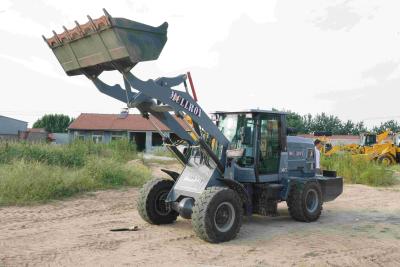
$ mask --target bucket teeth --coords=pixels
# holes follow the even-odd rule
[[[111,16],[107,13],[109,15],[104,15],[97,19],[92,19],[88,16],[89,21],[86,23],[81,25],[75,20],[76,27],[68,30],[64,25],[63,28],[64,32],[57,34],[54,30],[53,32],[54,36],[50,38],[45,38],[47,43],[51,47],[57,46],[67,41],[71,41],[79,39],[91,33],[111,26],[111,22],[110,20]]]
[[[84,75],[90,77],[95,77],[104,71],[109,71],[114,70],[126,72],[135,66],[140,62],[145,61],[156,60],[159,56],[167,40],[167,23],[155,27],[131,20],[125,18],[113,17],[103,8],[104,15],[96,19],[92,19],[88,14],[88,22],[81,24],[76,21],[73,28],[69,29],[63,26],[63,33],[57,33],[53,30],[53,36],[49,38],[43,37],[45,41],[56,57],[66,73],[71,76],[76,75]]]

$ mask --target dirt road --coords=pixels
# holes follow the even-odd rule
[[[138,193],[138,189],[102,191],[69,200],[31,207],[0,207],[0,266],[30,265],[73,266],[119,266],[123,265],[180,266],[351,266],[400,266],[400,189],[374,189],[366,186],[352,185],[346,187],[343,195],[334,202],[325,204],[323,213],[319,221],[314,223],[298,223],[289,218],[285,204],[280,205],[281,216],[276,218],[258,217],[247,218],[236,240],[222,244],[208,244],[196,238],[192,231],[190,221],[179,219],[174,225],[154,226],[147,224],[138,216],[135,204]],[[110,232],[111,228],[128,227],[133,225],[140,227],[138,232]]]

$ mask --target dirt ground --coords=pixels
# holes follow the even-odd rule
[[[285,203],[280,204],[280,217],[273,218],[256,216],[246,219],[237,238],[233,241],[221,244],[210,244],[198,239],[191,230],[191,221],[182,219],[171,225],[153,226],[144,222],[138,215],[135,202],[138,195],[138,189],[100,191],[64,201],[57,201],[49,204],[26,207],[0,207],[0,266],[48,266],[119,266],[123,265],[158,266],[330,266],[400,266],[400,188],[379,189],[358,185],[347,185],[342,196],[333,202],[325,203],[323,212],[319,221],[312,223],[295,222],[289,217]],[[137,224],[140,230],[127,232],[110,232],[112,228],[129,227]]]

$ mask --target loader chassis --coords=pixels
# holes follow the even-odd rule
[[[277,216],[277,202],[286,201],[288,205],[290,214],[296,220],[308,222],[317,220],[321,213],[323,201],[332,201],[343,192],[342,177],[336,177],[336,172],[327,172],[327,175],[315,175],[315,155],[312,141],[303,138],[287,136],[286,113],[256,109],[254,110],[227,112],[218,111],[213,114],[213,121],[189,92],[186,81],[189,76],[185,74],[170,78],[164,77],[153,80],[142,81],[129,71],[139,62],[157,59],[166,41],[167,22],[156,28],[125,19],[111,17],[105,10],[105,16],[93,21],[89,16],[89,22],[81,26],[77,22],[77,27],[48,39],[44,38],[68,75],[84,75],[91,80],[100,92],[123,102],[130,108],[137,108],[143,116],[151,121],[158,130],[159,127],[152,118],[156,118],[168,127],[182,139],[174,142],[160,131],[166,147],[172,151],[184,168],[180,174],[170,170],[162,170],[172,177],[168,180],[157,178],[146,183],[141,190],[138,202],[138,211],[143,219],[152,224],[166,224],[174,222],[179,215],[184,218],[192,219],[193,229],[199,237],[209,242],[221,242],[233,239],[239,231],[242,223],[242,217],[254,214]],[[125,85],[108,85],[98,77],[105,70],[117,70],[122,76]],[[184,90],[178,90],[177,86],[183,86]]]

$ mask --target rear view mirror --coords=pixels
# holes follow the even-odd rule
[[[252,143],[252,128],[250,127],[242,127],[241,130],[241,143],[244,145],[251,145]]]

